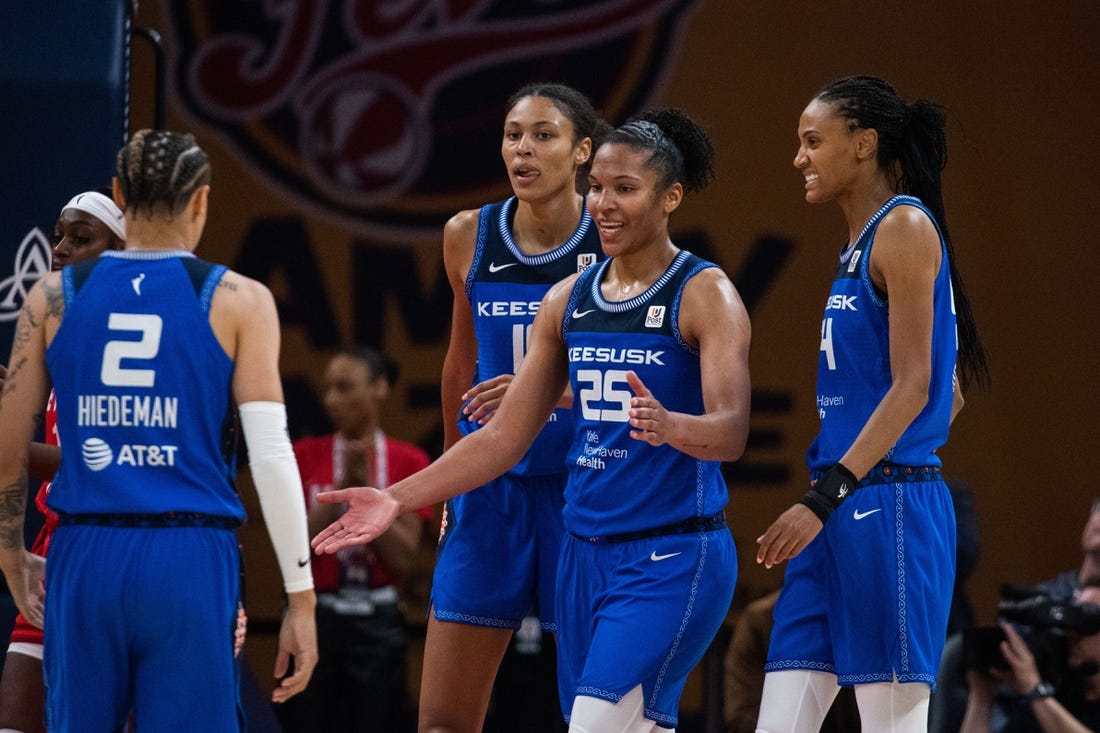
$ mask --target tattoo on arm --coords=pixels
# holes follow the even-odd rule
[[[227,281],[224,277],[218,283],[217,287],[221,288],[225,288],[232,291],[238,291],[238,286],[236,282]]]
[[[28,303],[24,302],[17,322],[12,344],[12,350],[25,346],[30,340],[32,332],[39,326],[34,314],[30,308]]]
[[[23,367],[27,362],[27,357],[21,357],[18,361],[10,366],[7,376],[4,381],[2,394],[7,394],[15,391],[19,382],[19,375]]]
[[[25,470],[22,475],[22,480],[0,490],[0,547],[6,550],[24,549],[23,527],[27,490],[27,476]]]
[[[43,290],[47,303],[47,315],[55,318],[60,321],[64,314],[65,310],[65,299],[59,279],[43,281]]]

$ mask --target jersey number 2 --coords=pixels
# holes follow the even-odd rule
[[[112,340],[107,342],[104,348],[101,369],[101,380],[104,385],[122,387],[153,387],[155,379],[155,369],[123,368],[122,363],[123,359],[138,360],[151,360],[157,356],[162,332],[162,320],[159,316],[150,314],[138,314],[110,313],[107,327],[113,331],[139,332],[141,336],[140,340]]]

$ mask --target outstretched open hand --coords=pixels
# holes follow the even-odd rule
[[[372,487],[354,487],[340,490],[318,493],[315,500],[324,504],[347,504],[349,510],[323,530],[310,543],[317,554],[333,554],[344,548],[365,544],[376,539],[388,529],[400,512],[400,505],[390,494]]]

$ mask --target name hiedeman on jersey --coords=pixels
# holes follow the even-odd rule
[[[78,397],[77,425],[84,427],[153,427],[175,429],[178,423],[178,397],[85,394]]]

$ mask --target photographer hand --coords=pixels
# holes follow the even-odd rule
[[[993,707],[996,687],[1000,684],[989,673],[973,668],[967,668],[966,673],[968,691],[966,709],[959,733],[988,733],[990,728],[991,712]]]
[[[1002,653],[1012,670],[1003,675],[1021,695],[1029,695],[1042,681],[1033,655],[1024,640],[1009,623],[1001,623],[1006,639],[1001,645]],[[1047,694],[1029,698],[1030,708],[1041,730],[1045,733],[1088,733],[1094,729],[1087,726],[1064,707],[1057,697]],[[969,733],[964,726],[960,733]]]
[[[1021,695],[1025,695],[1035,688],[1041,679],[1033,655],[1022,638],[1009,623],[1000,622],[1005,638],[1000,644],[1001,655],[1010,667],[1005,669],[996,666],[982,669],[972,667],[967,669],[966,674],[969,691],[966,710],[959,733],[987,733],[991,730],[992,714],[997,686],[1002,683],[1008,684]]]
[[[1005,660],[1010,665],[1011,671],[1004,675],[1005,680],[1011,684],[1016,692],[1022,695],[1029,694],[1042,680],[1034,656],[1023,639],[1010,623],[1002,622],[1001,627],[1005,634],[1006,639],[1001,644],[1001,650]]]

